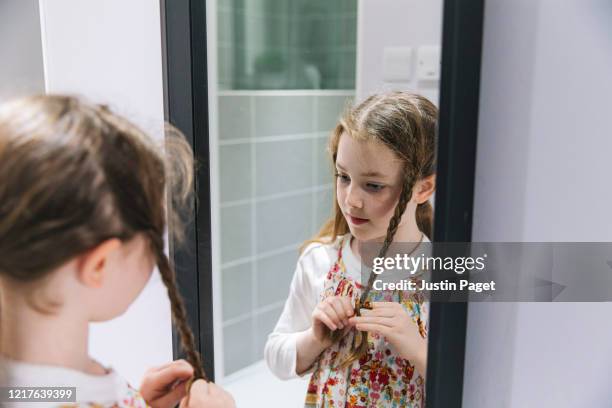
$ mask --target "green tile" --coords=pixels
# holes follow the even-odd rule
[[[312,132],[314,128],[313,112],[314,106],[314,96],[255,96],[255,137],[300,134]]]
[[[258,253],[274,250],[291,245],[300,243],[310,237],[312,220],[312,206],[311,193],[305,193],[297,196],[281,198],[257,203],[256,211],[257,231],[257,240],[256,245]]]
[[[355,55],[346,54],[338,57],[338,47],[354,47],[356,43],[356,2],[352,1],[296,0],[289,2],[285,0],[250,0],[227,4],[219,10],[219,42],[231,46],[232,50],[219,52],[219,82],[225,90],[229,85],[232,89],[339,89],[354,85]],[[247,23],[261,32],[254,34],[246,29]],[[256,61],[250,61],[250,53],[256,52]],[[252,44],[253,38],[257,38],[258,44]],[[348,58],[340,63],[338,58]],[[247,46],[255,48],[249,52]]]
[[[290,283],[295,271],[298,257],[298,248],[277,255],[267,256],[257,261],[256,283],[257,289],[257,306],[262,307],[267,305],[283,301],[288,297]]]
[[[246,199],[251,197],[251,188],[253,181],[251,167],[251,147],[250,143],[242,143],[240,144],[221,146],[219,147],[220,169],[220,183],[221,203],[232,201]]]
[[[250,365],[257,360],[253,352],[254,348],[251,345],[253,341],[253,318],[247,319],[224,327],[223,332],[223,339],[224,347],[223,354],[225,375],[229,375],[237,371]]]
[[[273,330],[282,311],[281,307],[256,315],[254,319],[255,329],[255,359],[258,360],[263,359],[263,352],[268,336]]]
[[[252,311],[252,288],[253,286],[251,268],[251,262],[221,269],[222,297],[222,317],[223,321],[247,314]]]
[[[221,252],[222,262],[226,262],[250,256],[252,255],[251,231],[251,223],[252,217],[250,204],[245,204],[222,208],[221,211]]]
[[[316,162],[313,156],[314,139],[305,139],[301,140],[256,143],[256,196],[261,197],[311,187],[313,183],[313,175]]]

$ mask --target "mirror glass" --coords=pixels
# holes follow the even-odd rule
[[[303,243],[317,234],[324,222],[331,217],[334,203],[334,170],[326,149],[331,132],[346,108],[359,103],[371,94],[399,90],[411,91],[423,95],[437,106],[440,70],[442,1],[388,0],[217,0],[208,4],[210,14],[208,28],[209,55],[216,56],[211,63],[211,132],[214,254],[213,265],[218,283],[215,304],[220,306],[216,313],[216,336],[220,336],[215,356],[217,379],[241,402],[256,406],[300,406],[304,401],[309,375],[283,383],[272,373],[264,360],[264,347],[284,308]],[[261,387],[274,387],[282,396],[276,401],[253,401]]]

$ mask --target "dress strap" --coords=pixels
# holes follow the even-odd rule
[[[342,260],[342,252],[343,248],[346,238],[346,236],[344,236],[339,242],[339,247],[337,253],[337,261],[335,262],[341,262]]]

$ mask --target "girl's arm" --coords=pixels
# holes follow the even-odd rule
[[[264,354],[269,367],[280,379],[287,379],[305,374],[311,367],[318,357],[332,342],[329,335],[330,331],[348,329],[349,319],[353,314],[353,307],[349,297],[329,297],[322,301],[318,302],[320,296],[323,291],[325,277],[330,267],[330,258],[325,247],[320,246],[312,248],[307,248],[299,259],[291,285],[289,296],[277,325],[267,341]]]
[[[300,346],[300,350],[304,350],[303,345],[308,342],[311,325],[311,315],[316,305],[317,294],[322,290],[322,282],[313,272],[313,266],[304,258],[308,251],[307,249],[298,262],[290,287],[289,295],[285,303],[284,308],[275,328],[269,336],[264,349],[264,356],[269,368],[276,376],[282,379],[291,379],[303,374],[303,370],[298,370],[298,342]]]
[[[297,350],[296,365],[296,373],[300,375],[304,374],[314,363],[322,352],[331,345],[331,340],[325,341],[318,340],[314,334],[313,329],[312,328],[301,333],[298,337],[296,346]]]

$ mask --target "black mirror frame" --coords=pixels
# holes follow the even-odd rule
[[[203,365],[208,378],[214,381],[214,355],[211,215],[208,89],[206,18],[206,1],[184,0],[161,0],[162,32],[164,78],[165,120],[178,128],[186,136],[192,147],[197,162],[194,187],[194,204],[195,212],[191,222],[187,227],[184,244],[180,249],[171,247],[171,257],[176,271],[179,290],[184,300],[189,324],[194,334],[196,345],[203,357]],[[173,359],[184,358],[176,332],[173,327]]]
[[[440,89],[440,111],[438,137],[437,180],[433,241],[438,242],[471,242],[478,121],[481,57],[485,0],[445,0],[444,4],[442,44],[442,71]],[[426,407],[431,408],[460,408],[462,404],[468,303],[454,303],[432,302],[430,306],[430,316],[426,389]]]

